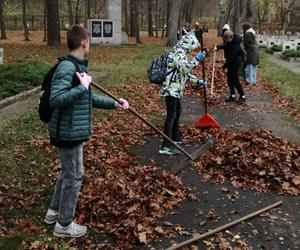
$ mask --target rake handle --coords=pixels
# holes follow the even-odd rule
[[[207,115],[207,98],[206,87],[203,87],[204,95],[204,99],[205,111],[205,115]],[[205,70],[205,59],[203,59],[202,62],[202,77],[204,82],[206,81]],[[203,32],[200,33],[201,40],[200,38],[201,50],[203,51],[204,48],[203,43]]]
[[[147,120],[140,114],[135,110],[131,108],[129,108],[128,111],[129,111],[133,114],[150,127],[160,135],[174,146],[184,154],[192,160],[194,160],[194,159],[191,154],[188,153],[185,149],[178,145],[170,138],[165,134],[162,132],[155,126],[150,122]],[[105,89],[101,86],[97,84],[92,82],[91,85],[97,89],[101,91],[108,96],[119,103],[122,104],[119,99],[119,98],[112,94],[112,93]]]
[[[213,94],[214,84],[215,71],[216,57],[216,51],[214,51],[213,60],[213,66],[212,73],[211,88],[210,95],[212,98]]]
[[[240,223],[250,219],[258,215],[276,207],[282,204],[282,201],[278,201],[278,202],[272,204],[268,206],[249,214],[231,222],[209,231],[200,235],[194,237],[190,239],[180,243],[174,246],[172,246],[166,249],[167,250],[174,250],[179,249],[183,247],[191,244],[195,242],[208,237],[212,235],[225,230]]]

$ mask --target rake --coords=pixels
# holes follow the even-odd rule
[[[161,136],[169,142],[175,147],[183,153],[186,157],[179,165],[176,169],[176,173],[180,172],[180,171],[188,166],[193,161],[197,160],[208,150],[213,146],[213,140],[210,138],[204,143],[199,146],[193,153],[189,153],[182,147],[177,144],[170,138],[156,127],[155,125],[148,121],[140,114],[135,110],[132,108],[127,109],[134,115],[140,119],[143,123],[147,125],[154,130],[157,134]],[[112,94],[112,93],[105,89],[101,86],[97,84],[92,82],[91,85],[97,89],[103,92],[103,93],[119,103],[122,104],[119,99],[119,98]]]
[[[208,114],[207,99],[207,94],[206,87],[203,87],[204,95],[205,114],[200,117],[198,121],[194,124],[194,126],[202,128],[217,127],[219,127],[219,125],[215,119],[210,115]],[[205,60],[202,60],[202,73],[203,81],[205,81]],[[203,50],[203,35],[201,32],[201,50]]]

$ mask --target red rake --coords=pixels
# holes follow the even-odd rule
[[[207,98],[206,87],[203,87],[204,95],[205,113],[205,114],[200,117],[198,121],[194,124],[194,126],[202,128],[219,127],[220,127],[216,120],[210,115],[208,114],[207,109]],[[205,60],[203,60],[202,63],[202,69],[203,79],[205,82]],[[203,35],[201,31],[201,48],[203,51]]]

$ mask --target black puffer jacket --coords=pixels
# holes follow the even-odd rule
[[[243,65],[244,59],[244,53],[240,45],[241,41],[241,37],[238,35],[234,35],[233,41],[226,43],[217,46],[217,49],[223,49],[226,61],[223,67],[224,69],[228,68],[233,69],[238,69]]]

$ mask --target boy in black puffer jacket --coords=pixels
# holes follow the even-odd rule
[[[240,47],[241,39],[238,35],[234,35],[232,31],[226,31],[223,36],[224,44],[216,46],[215,50],[223,49],[224,51],[226,61],[222,68],[227,70],[227,79],[230,91],[230,96],[226,100],[226,102],[236,102],[235,90],[236,88],[240,96],[238,102],[238,103],[242,103],[246,101],[245,93],[239,79],[238,73],[240,68],[243,64],[244,58],[244,53]]]

